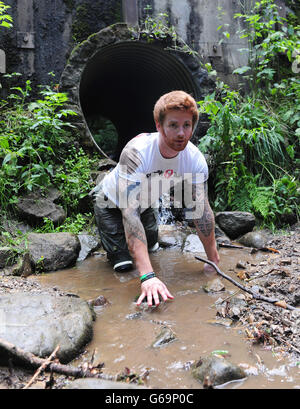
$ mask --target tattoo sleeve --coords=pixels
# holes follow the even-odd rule
[[[145,231],[142,223],[140,219],[140,202],[139,204],[140,195],[138,187],[136,184],[128,182],[128,180],[120,180],[120,188],[123,194],[127,194],[127,198],[128,204],[127,208],[120,209],[122,212],[124,229],[129,250],[132,250],[135,240],[137,239],[146,245],[147,245],[147,241]]]
[[[214,217],[213,213],[209,204],[207,192],[208,190],[206,181],[201,189],[197,189],[196,185],[192,185],[192,192],[193,200],[198,203],[202,203],[203,204],[201,217],[194,219],[194,223],[197,230],[198,230],[206,237],[210,236],[214,229]]]

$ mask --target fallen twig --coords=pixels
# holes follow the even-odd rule
[[[54,358],[59,348],[59,344],[48,358],[44,360],[44,363],[40,366],[31,379],[25,386],[23,389],[28,389],[32,384],[41,372],[46,369],[46,368]]]
[[[231,248],[236,249],[245,249],[250,250],[250,251],[251,254],[255,253],[259,251],[276,253],[280,253],[280,251],[271,247],[266,247],[256,248],[245,246],[231,244],[219,242],[219,244],[218,242],[219,247]]]
[[[274,304],[279,302],[282,300],[266,297],[264,296],[255,292],[249,288],[246,287],[236,281],[232,278],[221,271],[216,264],[209,260],[202,258],[198,256],[195,256],[196,259],[212,266],[217,272],[219,274],[224,278],[226,279],[244,291],[250,293],[255,299],[268,302]],[[290,310],[297,310],[297,308],[292,306],[288,304],[285,304],[285,308],[286,308]]]
[[[4,350],[7,354],[22,361],[23,363],[35,368],[39,368],[41,366],[46,363],[45,371],[50,372],[54,372],[60,374],[77,378],[88,377],[94,377],[104,379],[115,380],[115,376],[106,375],[99,372],[99,368],[96,367],[91,369],[88,368],[84,369],[79,367],[75,367],[68,365],[62,364],[58,362],[47,362],[49,358],[47,359],[40,358],[29,352],[24,351],[23,349],[19,348],[12,344],[0,338],[0,349]]]

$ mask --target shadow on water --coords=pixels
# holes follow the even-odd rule
[[[163,303],[157,308],[143,311],[139,318],[131,319],[141,309],[136,307],[134,300],[139,293],[139,281],[137,272],[122,274],[114,273],[106,261],[106,256],[94,256],[77,264],[74,268],[63,270],[32,278],[47,286],[57,286],[62,290],[76,294],[86,300],[93,299],[103,294],[111,304],[105,307],[95,307],[97,316],[94,326],[94,338],[87,347],[88,354],[92,354],[96,348],[95,362],[105,362],[104,373],[115,375],[128,367],[133,373],[142,374],[146,369],[150,370],[148,385],[154,388],[202,388],[201,384],[193,379],[189,370],[190,363],[217,350],[227,350],[230,355],[229,360],[236,364],[247,364],[256,370],[256,375],[250,375],[245,381],[228,384],[226,388],[260,389],[267,388],[300,388],[300,371],[279,354],[265,349],[261,346],[252,346],[249,342],[245,342],[245,335],[242,328],[227,328],[206,322],[215,319],[216,310],[213,305],[220,296],[229,295],[229,291],[237,291],[236,287],[227,281],[222,279],[226,288],[225,292],[209,295],[201,288],[206,282],[216,277],[214,273],[207,277],[202,271],[204,264],[194,259],[194,255],[173,249],[159,251],[151,256],[154,269],[175,297],[173,301]],[[230,274],[238,261],[261,261],[265,256],[261,254],[251,255],[245,250],[220,249],[221,270]],[[163,324],[168,325],[179,339],[163,347],[153,349],[151,345]]]

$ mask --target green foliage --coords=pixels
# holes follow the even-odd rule
[[[54,91],[48,86],[41,88],[40,94],[42,98],[28,104],[26,102],[30,95],[31,87],[29,79],[27,80],[24,87],[11,87],[11,93],[6,100],[1,101],[2,112],[0,118],[0,204],[2,209],[16,202],[16,195],[23,191],[30,191],[36,188],[44,189],[51,184],[54,174],[54,163],[59,160],[59,151],[69,134],[67,130],[72,126],[65,118],[76,113],[62,107],[68,99],[65,94]]]
[[[278,7],[273,0],[263,0],[255,2],[251,13],[247,14],[237,13],[234,17],[241,19],[246,27],[241,33],[241,38],[248,38],[248,44],[249,60],[250,66],[239,68],[233,72],[237,74],[242,74],[251,69],[251,71],[247,77],[251,82],[251,87],[255,92],[258,90],[259,84],[263,83],[267,90],[272,86],[271,81],[276,81],[290,75],[291,66],[293,62],[293,58],[300,54],[300,29],[299,22],[295,21],[291,24],[287,19],[282,18],[279,14]]]
[[[189,46],[183,39],[178,37],[174,26],[170,23],[169,19],[169,15],[166,13],[157,13],[157,15],[153,15],[153,11],[151,6],[147,5],[144,9],[146,15],[144,20],[140,22],[139,27],[135,27],[131,28],[133,33],[133,38],[140,37],[144,38],[148,43],[152,43],[157,39],[164,40],[166,45],[165,49],[170,50],[187,53],[194,56],[194,57],[199,58],[198,53]]]
[[[79,211],[80,205],[80,201],[87,196],[92,187],[91,171],[95,166],[98,160],[98,157],[91,158],[85,154],[82,148],[77,148],[73,146],[68,151],[63,164],[57,167],[54,179],[54,184],[58,187],[62,194],[62,203],[68,214],[73,214]]]
[[[28,244],[27,235],[19,231],[14,234],[11,233],[7,231],[2,231],[1,235],[0,236],[0,246],[3,247],[7,247],[9,248],[12,255],[10,260],[8,260],[11,264],[17,261],[18,257],[22,255],[27,252],[28,246]],[[3,216],[3,214],[0,215]]]
[[[117,131],[115,127],[111,121],[102,117],[97,116],[97,118],[90,118],[88,122],[89,129],[90,129],[94,139],[98,145],[102,150],[104,152],[108,155],[112,154],[115,152],[118,142],[118,135]]]
[[[63,108],[67,102],[66,94],[57,92],[50,86],[41,87],[40,94],[41,98],[29,103],[31,87],[30,81],[26,81],[24,87],[11,87],[11,93],[7,99],[0,101],[2,111],[0,117],[0,205],[2,210],[12,210],[19,194],[37,189],[42,192],[52,185],[61,192],[61,203],[67,212],[68,217],[62,228],[72,232],[77,230],[86,223],[86,217],[79,214],[82,199],[87,196],[93,185],[90,175],[92,170],[98,159],[97,155],[93,158],[84,153],[82,148],[75,146],[71,136],[72,125],[68,120],[69,115],[76,115],[73,111]],[[6,76],[12,79],[18,74],[10,74]],[[49,231],[49,220],[44,227]]]
[[[217,83],[216,91],[200,102],[200,112],[208,115],[211,125],[206,135],[200,142],[199,147],[202,151],[210,154],[215,167],[212,175],[214,190],[212,199],[216,210],[237,210],[253,212],[263,224],[273,228],[282,226],[300,219],[299,201],[300,195],[299,171],[300,107],[300,81],[291,63],[297,49],[300,55],[299,26],[297,21],[287,22],[279,16],[278,10],[273,0],[262,0],[255,3],[251,13],[247,14],[238,14],[234,17],[242,19],[243,25],[247,27],[241,34],[241,38],[247,38],[249,42],[249,65],[234,70],[235,74],[243,75],[250,85],[250,93],[244,97],[240,92],[232,90],[222,82]]]
[[[2,27],[11,28],[13,19],[12,18],[9,14],[6,14],[7,10],[11,7],[9,6],[4,4],[4,2],[0,1],[0,27]]]
[[[91,222],[93,219],[92,213],[87,213],[83,214],[79,213],[73,216],[67,217],[64,223],[57,227],[54,226],[53,221],[47,218],[44,218],[44,223],[42,227],[35,230],[36,232],[41,233],[70,232],[68,233],[78,234],[84,231],[90,232],[91,228]]]

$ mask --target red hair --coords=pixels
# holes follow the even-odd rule
[[[178,110],[189,112],[192,114],[193,129],[198,119],[199,115],[196,102],[194,98],[190,95],[183,91],[173,91],[168,93],[161,96],[155,104],[153,113],[155,122],[160,122],[158,123],[163,124],[167,111]]]

